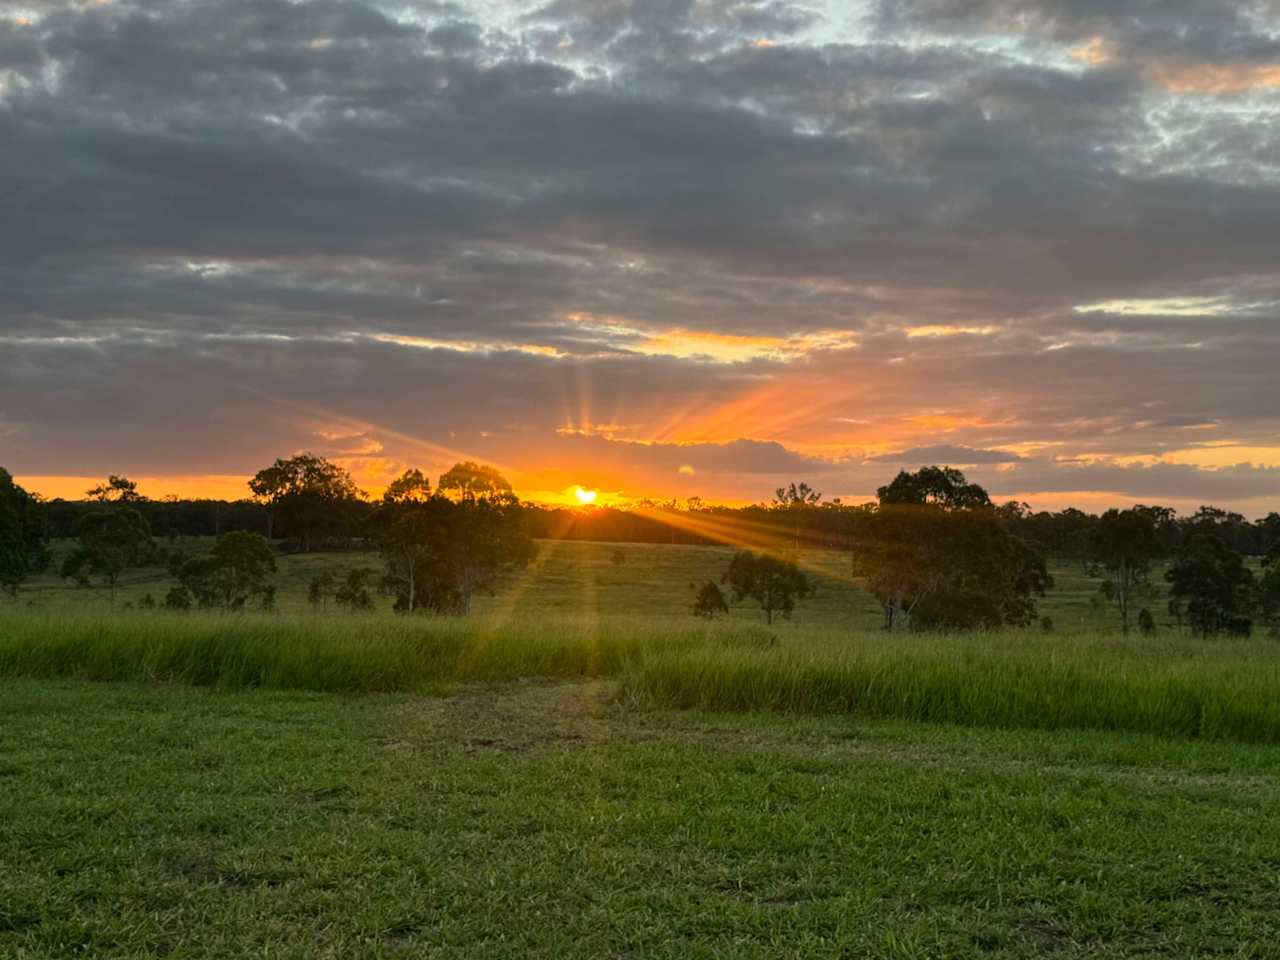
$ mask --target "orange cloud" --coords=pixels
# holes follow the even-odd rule
[[[1280,64],[1243,64],[1226,66],[1205,64],[1173,64],[1153,63],[1146,68],[1146,74],[1157,84],[1172,93],[1220,94],[1241,93],[1260,88],[1280,87]]]

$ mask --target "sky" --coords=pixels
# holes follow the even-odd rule
[[[246,496],[245,478],[278,457],[306,450],[340,461],[373,493],[409,465],[435,476],[461,458],[497,464],[525,497],[555,502],[583,485],[606,502],[689,496],[730,503],[765,500],[780,483],[805,480],[829,497],[864,500],[902,468],[957,465],[994,495],[1043,507],[1218,503],[1256,517],[1280,504],[1280,0],[553,0],[549,2],[4,0],[0,27],[0,465],[46,496],[76,496],[107,473],[127,473],[151,494]]]

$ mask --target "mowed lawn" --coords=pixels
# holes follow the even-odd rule
[[[538,555],[528,568],[504,579],[491,596],[477,596],[475,613],[524,620],[550,616],[652,617],[667,620],[690,620],[696,588],[709,579],[720,581],[734,551],[730,547],[554,541],[538,541]],[[849,552],[808,548],[799,554],[800,565],[814,578],[815,594],[801,601],[789,623],[796,627],[868,629],[880,626],[882,614],[873,597],[852,581]],[[1085,575],[1078,562],[1050,561],[1056,585],[1041,604],[1041,613],[1050,617],[1058,631],[1095,631],[1118,623],[1112,611],[1092,604],[1099,580]],[[308,612],[307,585],[312,578],[326,571],[340,576],[353,567],[381,568],[380,557],[374,552],[347,551],[279,556],[277,608],[283,613]],[[106,590],[78,588],[57,578],[58,563],[23,587],[22,602],[48,609],[107,610]],[[118,605],[133,604],[149,593],[159,603],[173,581],[162,568],[129,571],[117,596]],[[747,622],[763,621],[762,613],[749,600],[732,606],[731,619]],[[195,553],[209,548],[211,538],[165,545]],[[1154,612],[1159,620],[1167,619],[1164,601],[1156,601]],[[72,545],[68,542],[55,543],[55,560]],[[390,610],[391,599],[378,597],[379,607]]]
[[[1104,733],[1009,731],[818,717],[660,711],[619,703],[607,684],[540,681],[462,690],[451,697],[355,696],[13,679],[0,684],[0,957],[1115,957],[1280,957],[1280,754],[1275,748]]]

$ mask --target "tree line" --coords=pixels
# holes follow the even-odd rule
[[[536,538],[622,539],[644,542],[735,543],[734,531],[748,529],[767,548],[737,553],[718,584],[710,580],[699,590],[694,612],[711,617],[728,608],[722,584],[738,599],[758,602],[767,621],[787,615],[814,587],[795,559],[803,549],[817,545],[849,550],[852,576],[880,600],[886,628],[969,629],[1052,624],[1038,615],[1037,601],[1053,584],[1044,556],[1071,557],[1102,581],[1096,602],[1114,610],[1122,630],[1153,630],[1154,565],[1167,560],[1168,612],[1198,634],[1248,633],[1256,618],[1274,624],[1280,611],[1280,514],[1251,523],[1237,514],[1205,506],[1187,518],[1166,507],[1143,506],[1091,515],[1075,510],[1033,513],[1024,503],[993,504],[985,490],[954,468],[933,466],[899,473],[868,505],[827,501],[804,482],[777,489],[772,502],[739,509],[706,506],[700,501],[640,504],[636,510],[563,511],[521,503],[498,471],[488,465],[460,462],[440,476],[435,488],[420,470],[407,470],[375,501],[365,495],[341,466],[307,453],[274,461],[248,481],[252,499],[228,505],[212,551],[189,557],[172,521],[195,518],[207,523],[209,502],[147,500],[125,477],[111,476],[76,502],[44,502],[23,490],[0,468],[0,586],[12,594],[23,579],[48,565],[50,536],[73,536],[77,546],[62,560],[61,575],[74,583],[104,588],[113,601],[120,576],[133,567],[166,565],[174,582],[166,596],[147,602],[178,609],[272,607],[276,546],[302,551],[349,546],[376,547],[383,561],[381,573],[357,567],[341,583],[330,575],[310,584],[310,598],[320,608],[372,609],[371,589],[382,590],[401,612],[467,613],[475,593],[490,590],[502,575],[530,562]],[[1246,552],[1263,556],[1260,577],[1243,561]]]

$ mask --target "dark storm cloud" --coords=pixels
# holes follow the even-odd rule
[[[720,0],[610,3],[562,0],[485,19],[469,4],[258,0],[89,4],[22,2],[17,16],[0,15],[0,343],[0,451],[28,472],[63,472],[118,456],[160,470],[237,472],[342,416],[443,444],[449,437],[531,458],[539,441],[589,459],[585,444],[614,445],[645,476],[729,474],[845,469],[869,443],[932,459],[980,463],[1035,442],[1090,455],[1160,455],[1199,439],[1273,446],[1280,432],[1274,371],[1280,313],[1275,267],[1280,218],[1277,126],[1254,95],[1265,74],[1170,75],[1169,69],[1263,67],[1275,61],[1274,3],[916,2],[888,5],[866,33],[839,33],[814,4]],[[1137,476],[1192,488],[1203,473],[1190,468]],[[579,438],[555,429],[621,423],[631,433]],[[770,416],[743,418],[734,403],[759,392]],[[1172,92],[1180,85],[1215,87],[1216,107]],[[1239,496],[1273,481],[1266,473],[1229,481]],[[662,438],[665,430],[708,449],[621,441]],[[201,443],[179,427],[193,417],[209,425]],[[1203,312],[1160,305],[1175,298],[1202,298]],[[1047,460],[1046,490],[1069,468]],[[1099,36],[1108,46],[1070,57]]]

